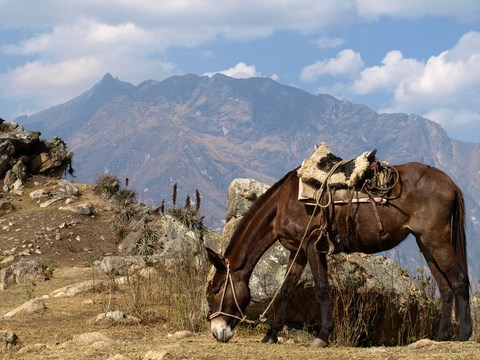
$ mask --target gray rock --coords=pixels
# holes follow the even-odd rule
[[[111,311],[104,313],[99,314],[96,318],[94,323],[98,325],[101,324],[108,324],[119,323],[129,325],[138,324],[142,321],[139,318],[125,314],[124,312],[116,310],[118,311]]]
[[[144,268],[146,265],[144,258],[141,256],[108,256],[104,257],[101,263],[101,268],[107,275],[111,276],[126,275],[130,275],[140,269]]]
[[[135,253],[136,245],[139,241],[141,235],[141,231],[134,231],[136,232],[131,232],[119,243],[118,248],[120,253],[126,256],[131,255]]]
[[[20,346],[21,345],[20,341],[18,337],[14,332],[8,331],[0,331],[0,351],[1,349],[5,350]]]
[[[47,198],[51,196],[51,192],[48,191],[44,189],[39,189],[34,191],[33,191],[29,194],[30,198],[34,199],[38,199]]]
[[[58,183],[60,187],[64,190],[70,195],[75,195],[75,196],[79,195],[80,191],[79,190],[71,181],[64,179],[60,179]]]
[[[233,180],[228,189],[227,198],[227,211],[226,218],[227,222],[233,218],[242,216],[258,197],[266,191],[269,187],[269,186],[252,179],[247,179],[242,178]]]
[[[47,278],[46,273],[47,268],[44,263],[42,259],[38,258],[28,260],[22,260],[5,268],[0,271],[0,290],[4,290],[11,286],[29,281],[38,280],[40,279],[43,280]]]
[[[9,319],[17,315],[26,313],[27,314],[31,314],[44,311],[46,308],[44,301],[40,298],[36,298],[26,302],[18,307],[4,314],[4,319]]]
[[[85,204],[79,204],[74,207],[75,211],[78,213],[82,215],[89,216],[93,214],[93,208],[91,204],[83,203]]]
[[[84,293],[97,290],[103,288],[107,288],[106,282],[102,280],[87,280],[82,282],[71,285],[66,286],[55,290],[48,295],[52,298],[71,297]]]

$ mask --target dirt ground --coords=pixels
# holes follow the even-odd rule
[[[240,329],[230,343],[222,344],[215,341],[207,330],[198,334],[179,332],[186,329],[174,328],[167,319],[160,316],[154,321],[130,325],[95,324],[94,320],[98,314],[104,312],[111,300],[107,287],[72,297],[44,298],[46,309],[32,314],[20,314],[9,319],[2,318],[2,315],[31,299],[46,295],[59,288],[86,280],[107,280],[105,275],[91,267],[94,260],[100,260],[107,254],[114,254],[118,251],[112,225],[115,209],[108,201],[93,194],[91,185],[77,184],[83,196],[74,203],[91,203],[94,207],[94,216],[87,216],[60,209],[66,205],[59,202],[43,209],[28,196],[30,192],[41,188],[58,189],[57,182],[48,178],[36,177],[29,182],[22,195],[11,196],[15,211],[0,217],[0,261],[6,257],[4,251],[32,249],[32,256],[41,256],[54,270],[49,280],[24,283],[0,292],[0,331],[12,331],[19,337],[21,345],[8,349],[0,348],[0,359],[191,359],[218,359],[222,358],[245,359],[423,359],[480,359],[480,344],[473,342],[452,342],[438,343],[425,339],[406,347],[380,347],[364,349],[360,348],[334,347],[313,350],[308,347],[312,339],[303,333],[293,331],[283,334],[283,344],[269,345],[261,344],[262,332]],[[81,334],[91,334],[95,340],[82,340]]]
[[[83,266],[87,262],[102,258],[106,254],[111,254],[117,251],[115,235],[112,228],[113,217],[115,216],[114,207],[105,199],[94,194],[93,185],[75,184],[80,191],[79,199],[68,205],[61,201],[46,207],[40,207],[41,202],[45,202],[45,198],[40,201],[31,199],[29,195],[32,191],[43,189],[60,193],[62,192],[57,180],[47,177],[35,176],[27,182],[26,186],[22,191],[22,195],[16,195],[8,194],[3,197],[9,198],[15,208],[13,212],[0,217],[0,257],[6,251],[16,248],[20,251],[32,247],[32,256],[40,256],[50,265],[55,267],[64,266]],[[83,203],[88,203],[92,205],[94,210],[94,215],[90,216],[81,215],[73,211],[58,209],[61,207],[66,208]]]

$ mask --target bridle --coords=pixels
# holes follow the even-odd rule
[[[239,305],[237,298],[233,281],[231,273],[228,259],[225,259],[226,269],[226,277],[222,293],[222,297],[220,303],[219,310],[213,313],[209,317],[210,321],[215,318],[219,316],[225,316],[233,318],[238,320],[241,322],[249,322],[244,314]],[[224,301],[227,288],[229,283],[230,283],[235,304],[241,316],[241,317],[236,315],[227,313],[222,311]]]

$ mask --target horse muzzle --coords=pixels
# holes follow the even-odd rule
[[[211,327],[212,334],[216,340],[220,342],[227,343],[233,336],[233,331],[230,325],[227,324],[225,320],[219,317],[212,319],[210,323]]]

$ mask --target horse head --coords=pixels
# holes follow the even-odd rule
[[[232,269],[228,259],[212,250],[207,248],[208,257],[214,268],[210,274],[207,281],[206,297],[207,303],[207,316],[210,323],[212,334],[216,340],[226,343],[233,337],[233,330],[238,323],[244,318],[244,311],[250,301],[250,291],[248,287],[248,281],[242,276],[242,271],[235,271]]]

